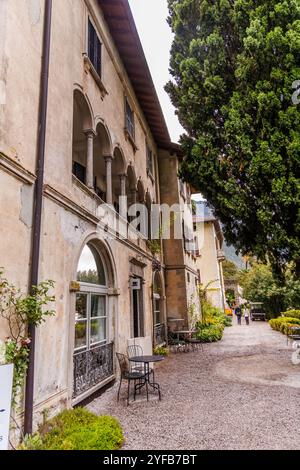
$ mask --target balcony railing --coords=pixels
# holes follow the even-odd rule
[[[158,324],[154,326],[154,345],[157,346],[166,343],[166,325],[164,324]]]
[[[87,351],[79,352],[74,354],[74,373],[73,396],[75,398],[86,392],[106,379],[112,376],[114,372],[113,361],[113,343],[99,346]]]

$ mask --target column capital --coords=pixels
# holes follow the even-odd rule
[[[91,137],[95,138],[97,135],[97,133],[91,128],[89,129],[84,129],[83,132],[87,137]]]
[[[105,161],[108,162],[113,160],[113,156],[109,154],[105,154],[107,155],[103,155]]]

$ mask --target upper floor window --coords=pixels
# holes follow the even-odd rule
[[[126,97],[125,109],[126,115],[126,119],[125,126],[128,133],[133,140],[134,140],[135,134],[134,117],[134,113],[129,103],[127,98]]]
[[[100,41],[94,26],[89,18],[88,23],[88,56],[96,71],[101,78],[101,47],[102,45]]]
[[[149,146],[147,144],[147,172],[151,174],[153,177],[153,153]]]

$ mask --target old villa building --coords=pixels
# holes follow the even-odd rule
[[[56,315],[36,330],[34,390],[34,418],[46,408],[55,411],[79,402],[116,377],[115,351],[125,352],[129,338],[150,336],[154,345],[166,341],[167,317],[188,320],[187,312],[190,299],[195,295],[198,278],[196,255],[186,244],[185,239],[160,241],[160,250],[153,250],[139,225],[136,230],[127,226],[131,219],[118,198],[126,195],[128,205],[138,202],[150,209],[152,204],[182,204],[190,199],[189,189],[178,180],[177,173],[180,151],[171,141],[127,0],[53,0],[52,11],[44,175],[43,186],[39,280],[55,280]],[[38,120],[40,104],[41,60],[43,49],[45,0],[0,2],[0,206],[2,221],[0,232],[0,265],[4,267],[6,277],[24,291],[28,291],[32,259],[33,212],[36,202]],[[118,232],[110,238],[111,227],[98,210],[105,202],[126,227],[126,237]],[[8,333],[1,327],[0,340]]]
[[[207,296],[212,305],[224,311],[226,305],[225,290],[222,263],[225,259],[225,255],[223,248],[224,238],[220,222],[215,216],[205,201],[197,203],[197,208],[196,213],[193,217],[194,225],[194,232],[198,240],[199,251],[197,258],[197,267],[200,274],[199,279],[203,286],[207,286]]]

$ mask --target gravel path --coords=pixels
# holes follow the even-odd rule
[[[300,449],[300,420],[299,407],[300,385],[300,365],[296,366],[291,363],[291,347],[287,346],[285,337],[279,333],[272,331],[267,323],[255,322],[250,325],[234,326],[226,329],[223,340],[218,343],[204,345],[204,353],[198,352],[173,354],[156,367],[156,377],[161,386],[163,394],[161,403],[154,395],[147,404],[144,395],[127,407],[125,401],[126,387],[123,383],[123,399],[118,403],[116,399],[118,383],[87,406],[98,414],[110,414],[118,418],[123,427],[126,440],[124,450],[175,450],[226,449]]]

